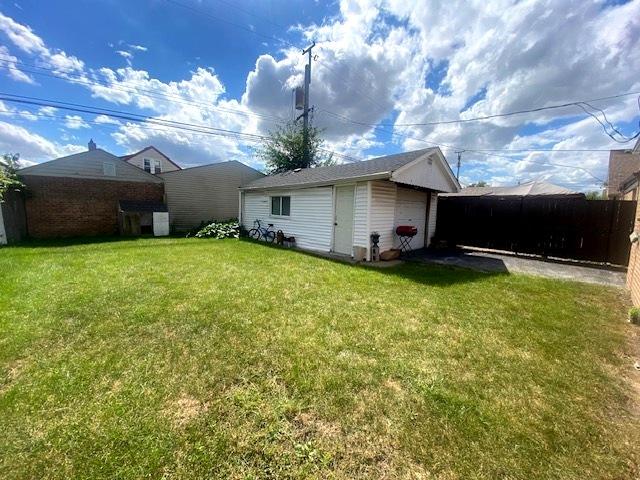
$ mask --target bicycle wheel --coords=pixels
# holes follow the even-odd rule
[[[250,230],[249,230],[248,234],[249,238],[256,239],[254,240],[259,240],[261,236],[261,234],[259,230],[255,228],[254,228]]]
[[[268,231],[264,233],[264,238],[268,243],[272,243],[274,242],[276,237],[276,233],[272,231]]]

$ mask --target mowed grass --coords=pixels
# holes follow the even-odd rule
[[[633,394],[620,372],[629,369],[625,294],[619,290],[524,276],[494,275],[411,263],[383,270],[350,266],[288,250],[234,240],[142,239],[84,244],[34,244],[0,250],[0,478],[181,478],[239,478],[637,479],[640,430]]]

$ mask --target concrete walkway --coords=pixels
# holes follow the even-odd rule
[[[498,272],[521,273],[559,279],[571,280],[618,287],[624,287],[626,274],[623,270],[603,267],[601,268],[576,264],[547,261],[536,258],[468,250],[453,251],[435,251],[419,250],[406,256],[404,260],[455,266],[485,272]]]

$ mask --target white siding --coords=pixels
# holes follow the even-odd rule
[[[162,183],[161,179],[155,177],[123,161],[120,158],[100,149],[72,155],[21,169],[18,173],[25,175],[63,177],[96,179],[117,181]],[[115,165],[115,176],[105,176],[103,163],[109,163]]]
[[[388,181],[372,181],[371,186],[370,227],[371,232],[376,231],[380,234],[380,242],[379,240],[380,253],[393,248],[394,243],[394,227],[396,196],[396,184]]]
[[[431,243],[436,230],[437,207],[437,203],[438,199],[437,193],[433,192],[431,195],[431,200],[429,210],[427,229],[427,241],[426,246],[430,246]]]
[[[457,186],[452,178],[447,166],[442,163],[447,161],[443,160],[435,154],[425,157],[413,165],[400,169],[391,176],[394,182],[426,188],[448,193],[457,192],[458,190]]]
[[[253,223],[257,218],[266,229],[268,223],[274,224],[274,231],[281,230],[288,236],[294,236],[298,247],[305,249],[327,252],[331,250],[333,230],[333,187],[316,187],[307,189],[260,192],[244,192],[242,219],[243,226],[248,229],[253,228]],[[291,214],[289,218],[275,217],[270,216],[270,196],[291,196]]]
[[[412,238],[410,245],[412,249],[424,248],[425,236],[425,230],[427,214],[427,193],[407,188],[398,187],[397,193],[394,230],[399,225],[411,225],[417,227],[418,231],[417,235]],[[394,247],[399,248],[400,242],[398,237],[394,234]]]
[[[198,226],[201,222],[211,220],[224,220],[238,217],[238,187],[263,176],[261,173],[237,161],[230,161],[175,171],[158,175],[164,180],[166,200],[170,215],[172,225],[178,230],[187,230]]]
[[[167,160],[165,156],[153,148],[136,154],[130,158],[126,160],[129,164],[133,165],[141,169],[144,169],[144,159],[146,158],[160,161],[161,171],[162,173],[179,170],[179,168],[171,162]]]
[[[369,233],[367,230],[368,223],[367,214],[368,190],[367,181],[356,184],[354,210],[354,242],[353,240],[354,246],[368,247],[370,241],[369,238]]]

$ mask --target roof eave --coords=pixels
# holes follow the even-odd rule
[[[347,184],[362,181],[390,179],[392,172],[388,171],[368,175],[342,178],[341,179],[316,182],[270,186],[256,186],[254,187],[250,186],[239,187],[240,190],[247,191],[276,190],[290,190],[326,186],[341,184]]]

